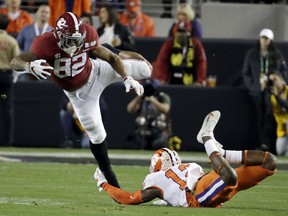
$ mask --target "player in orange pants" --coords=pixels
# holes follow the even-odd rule
[[[131,193],[109,185],[100,170],[96,169],[94,176],[98,186],[102,188],[116,201],[122,204],[139,204],[147,202],[157,198],[164,200],[162,203],[173,206],[192,207],[219,207],[225,202],[231,199],[237,192],[251,188],[269,176],[273,175],[276,170],[276,159],[271,153],[255,150],[233,151],[223,149],[221,144],[216,141],[214,137],[213,131],[220,117],[220,111],[213,111],[207,115],[197,136],[198,142],[203,143],[213,169],[210,173],[204,173],[202,167],[195,163],[191,163],[183,164],[175,151],[166,148],[157,150],[151,160],[150,173],[143,181],[144,189]],[[233,169],[229,163],[242,164],[240,167]]]

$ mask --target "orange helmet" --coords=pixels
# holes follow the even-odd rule
[[[169,168],[176,165],[180,165],[181,164],[181,160],[177,152],[173,150],[166,148],[161,148],[155,152],[151,159],[150,168],[150,173],[167,170]]]

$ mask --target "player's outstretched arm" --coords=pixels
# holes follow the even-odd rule
[[[24,52],[12,59],[11,64],[12,68],[17,71],[24,71],[26,66],[27,62],[29,62],[37,60],[37,58],[29,51],[25,52]]]
[[[104,189],[116,202],[127,205],[135,205],[147,202],[152,200],[157,197],[162,199],[162,194],[160,190],[152,188],[148,188],[144,190],[139,190],[132,193],[127,192],[121,189],[115,187],[109,184],[101,170],[97,167],[96,170],[94,174],[94,178],[96,181],[100,191]]]
[[[12,68],[17,71],[26,71],[26,73],[29,73],[36,77],[38,80],[43,79],[47,79],[48,76],[52,76],[51,75],[50,71],[53,70],[53,66],[52,68],[47,62],[46,64],[46,60],[42,59],[37,59],[29,50],[28,52],[24,52],[13,59],[12,58],[11,64]]]
[[[132,193],[130,193],[121,189],[114,187],[106,182],[101,185],[101,186],[116,202],[127,205],[135,205],[143,203],[148,202],[158,197],[159,198],[163,198],[161,197],[161,193],[159,190],[152,188],[148,188],[144,190],[139,190]]]

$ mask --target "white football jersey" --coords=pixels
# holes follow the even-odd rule
[[[202,167],[195,163],[188,163],[186,164],[182,164],[174,166],[164,171],[160,171],[147,175],[143,183],[144,189],[152,187],[157,188],[162,190],[163,195],[163,199],[170,205],[175,206],[188,207],[186,196],[186,190],[193,190],[198,180],[204,173]]]

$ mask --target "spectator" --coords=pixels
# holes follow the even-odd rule
[[[90,13],[91,13],[91,0],[72,0],[74,1],[68,0],[49,0],[49,5],[52,10],[51,9],[51,14],[50,18],[49,23],[51,26],[55,27],[56,20],[57,20],[59,16],[65,12],[72,12],[80,17],[83,12]]]
[[[137,123],[137,127],[134,133],[134,139],[138,148],[143,149],[156,149],[160,148],[167,147],[168,139],[171,135],[170,111],[171,101],[170,97],[168,94],[159,91],[157,82],[151,79],[147,79],[143,81],[144,92],[144,96],[136,96],[127,106],[128,113],[137,112],[136,123]]]
[[[8,17],[4,14],[0,14],[0,60],[1,58],[0,65],[0,109],[2,113],[3,119],[0,121],[2,130],[0,134],[3,134],[4,138],[2,142],[0,141],[3,145],[8,146],[12,145],[13,139],[13,124],[14,120],[13,109],[13,80],[12,69],[10,63],[11,60],[19,54],[19,48],[16,39],[11,36],[7,34],[6,29],[10,22]]]
[[[272,72],[269,76],[269,86],[271,94],[270,99],[272,106],[274,117],[277,123],[277,130],[276,151],[277,155],[283,155],[288,156],[288,132],[287,134],[288,128],[288,86],[284,80],[283,76],[281,73],[277,72]]]
[[[202,27],[200,21],[195,17],[195,13],[193,9],[190,4],[185,3],[181,3],[181,4],[177,6],[176,13],[176,19],[175,21],[170,28],[168,36],[171,37],[174,35],[177,30],[177,23],[181,22],[182,21],[186,22],[190,22],[191,28],[190,27],[191,36],[201,39],[202,37]]]
[[[269,88],[267,88],[268,80],[268,76],[271,71],[279,71],[283,75],[285,82],[287,79],[287,67],[283,55],[275,46],[273,42],[274,38],[274,34],[272,30],[266,28],[261,30],[257,43],[256,47],[251,49],[246,53],[242,70],[242,74],[244,83],[248,89],[251,97],[252,103],[255,109],[255,115],[259,140],[260,143],[256,147],[262,146],[261,149],[266,149],[273,146],[272,145],[275,141],[274,136],[276,135],[270,133],[275,131],[277,129],[274,128],[275,124],[269,100]]]
[[[161,83],[172,84],[177,84],[191,86],[205,86],[206,82],[207,66],[207,62],[205,52],[203,47],[201,43],[197,38],[190,36],[191,27],[189,22],[179,22],[177,25],[177,31],[174,37],[167,39],[162,46],[159,52],[155,64],[154,62],[153,79],[159,79]]]
[[[141,4],[140,0],[126,0],[126,12],[120,15],[120,20],[119,18],[121,24],[128,26],[132,33],[134,37],[154,37],[155,35],[155,31],[154,22],[152,18],[145,14],[141,11]]]
[[[134,41],[132,37],[131,33],[127,27],[119,23],[119,21],[114,6],[102,5],[99,9],[99,19],[101,23],[101,25],[97,30],[99,37],[99,42],[102,43],[107,43],[118,49],[124,50],[133,51],[135,50],[134,45]]]
[[[30,50],[30,47],[32,42],[35,37],[48,31],[52,30],[52,27],[48,25],[48,21],[50,16],[50,7],[47,5],[41,5],[38,9],[36,13],[36,19],[35,23],[29,25],[23,28],[18,35],[17,38],[18,43],[21,50],[22,51],[26,51]]]
[[[83,22],[89,25],[93,26],[93,18],[91,14],[89,13],[84,12],[81,14],[81,18]]]
[[[6,8],[0,8],[0,14],[4,14],[8,16],[10,20],[9,24],[7,27],[6,31],[12,36],[16,38],[19,32],[27,25],[31,24],[33,21],[33,19],[31,15],[25,11],[20,9],[21,1],[22,0],[6,0]]]

